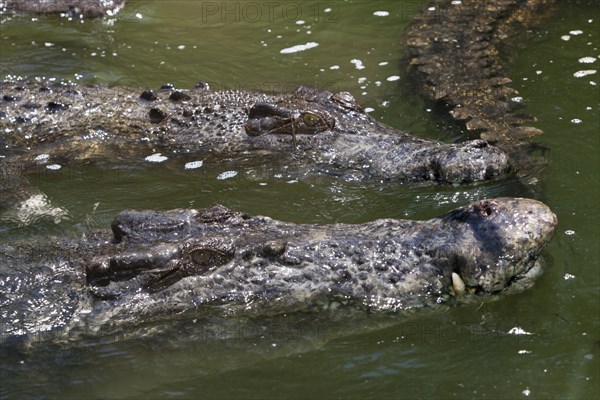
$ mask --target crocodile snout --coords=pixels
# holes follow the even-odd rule
[[[508,155],[503,151],[495,146],[489,145],[486,141],[478,139],[455,145],[450,146],[441,153],[437,159],[437,173],[442,180],[451,183],[467,183],[492,179],[506,173],[510,168]]]

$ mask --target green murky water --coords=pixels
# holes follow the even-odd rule
[[[333,326],[325,321],[281,318],[270,322],[269,334],[258,335],[250,329],[223,324],[223,339],[189,339],[187,331],[139,340],[128,339],[82,348],[52,348],[2,359],[1,397],[120,398],[162,397],[185,398],[306,398],[598,398],[600,389],[600,227],[600,74],[575,77],[577,71],[600,69],[600,8],[595,5],[564,5],[560,13],[511,53],[511,76],[545,135],[535,140],[547,147],[547,168],[522,179],[511,178],[484,185],[461,187],[409,187],[392,184],[357,185],[326,178],[299,181],[281,173],[286,162],[259,170],[238,160],[205,161],[203,167],[190,173],[181,166],[194,157],[133,170],[65,169],[59,174],[40,174],[31,177],[56,206],[68,210],[69,217],[58,224],[42,220],[30,227],[2,226],[2,240],[44,233],[74,232],[108,225],[115,213],[124,208],[208,207],[218,202],[232,208],[296,222],[361,222],[383,217],[429,218],[474,199],[497,196],[524,196],[540,198],[558,214],[560,226],[545,255],[549,270],[531,291],[492,303],[403,319],[366,317]],[[0,25],[0,75],[68,79],[85,83],[154,87],[169,82],[186,89],[202,79],[213,87],[289,91],[301,84],[351,92],[383,122],[418,135],[450,141],[462,139],[461,130],[428,111],[406,82],[401,66],[400,36],[420,4],[397,1],[266,2],[134,1],[115,18],[81,23],[58,18],[19,17]],[[308,43],[309,50],[281,54],[281,50]],[[237,171],[237,177],[218,181],[219,173]],[[375,16],[375,11],[389,11],[389,16]]]

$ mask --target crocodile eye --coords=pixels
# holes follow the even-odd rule
[[[212,263],[214,255],[214,251],[204,248],[200,249],[194,250],[189,254],[191,259],[196,265],[200,265],[204,266]]]
[[[304,113],[303,116],[303,121],[306,125],[310,127],[314,127],[322,123],[322,119],[318,116],[312,113]]]

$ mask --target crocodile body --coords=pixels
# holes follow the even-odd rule
[[[0,0],[0,11],[4,12],[19,13],[48,14],[61,14],[73,18],[94,18],[109,15],[114,15],[124,6],[125,0]]]
[[[139,323],[188,312],[192,315],[270,315],[321,310],[335,304],[374,311],[398,311],[444,303],[456,299],[460,302],[528,288],[542,271],[538,259],[541,248],[550,240],[556,225],[556,217],[545,205],[535,200],[500,198],[479,201],[429,221],[379,220],[364,224],[304,225],[281,222],[265,217],[247,215],[218,206],[207,210],[123,211],[112,222],[112,236],[108,231],[93,232],[77,240],[67,238],[2,244],[0,256],[0,325],[3,338],[59,331],[109,332]]]
[[[446,0],[437,0],[429,3],[415,19],[402,39],[412,73],[420,88],[419,92],[428,100],[444,103],[452,118],[465,124],[468,130],[491,142],[512,142],[543,133],[538,128],[522,125],[535,121],[534,116],[514,111],[524,107],[517,91],[510,86],[511,79],[506,76],[503,60],[503,49],[509,40],[513,41],[529,28],[537,25],[555,9],[555,0],[499,0],[489,1],[467,0],[457,2]]]
[[[344,171],[358,170],[371,178],[462,183],[491,179],[508,171],[508,158],[505,153],[481,140],[470,141],[458,144],[447,144],[417,138],[382,124],[365,114],[348,93],[333,93],[302,87],[293,95],[271,95],[238,91],[214,91],[201,87],[189,91],[166,88],[157,92],[120,88],[94,88],[66,85],[45,85],[34,83],[6,83],[2,85],[2,107],[0,111],[0,139],[4,145],[2,151],[14,160],[23,164],[34,163],[42,157],[49,164],[89,159],[111,159],[130,160],[141,159],[157,150],[167,156],[180,153],[253,154],[259,159],[267,154],[289,153],[300,164],[313,171],[336,170],[343,175]]]
[[[169,86],[157,91],[126,88],[87,87],[64,84],[46,84],[25,82],[3,82],[0,93],[0,190],[2,197],[2,218],[24,226],[40,218],[62,219],[67,211],[53,205],[23,176],[27,173],[91,164],[108,169],[143,164],[155,157],[159,159],[195,157],[219,162],[225,159],[242,160],[250,169],[276,165],[293,170],[298,178],[317,174],[326,174],[349,180],[389,180],[405,182],[462,183],[478,182],[496,178],[511,171],[507,153],[481,140],[450,144],[420,139],[380,123],[362,111],[349,93],[334,93],[301,86],[295,94],[273,95],[240,91],[213,91],[202,84],[191,90],[179,90]]]
[[[0,246],[0,335],[2,339],[55,332],[91,334],[120,331],[123,327],[185,313],[192,315],[243,315],[258,316],[320,310],[338,305],[374,311],[399,311],[444,303],[468,301],[528,288],[542,271],[538,258],[542,247],[551,239],[557,219],[547,206],[534,200],[501,198],[482,200],[429,221],[380,220],[360,225],[299,225],[246,215],[220,207],[203,211],[191,210],[123,212],[115,218],[111,231],[90,232],[83,237],[7,243]],[[509,171],[508,155],[482,139],[452,145],[416,138],[379,123],[362,111],[351,95],[301,87],[295,94],[279,95],[231,91],[212,91],[203,84],[189,91],[167,86],[157,91],[123,88],[104,88],[30,82],[3,82],[1,87],[0,134],[3,188],[19,188],[22,171],[36,165],[59,166],[79,161],[102,160],[130,163],[157,152],[170,157],[188,153],[262,158],[268,156],[285,157],[305,167],[305,172],[331,172],[341,176],[358,170],[367,178],[415,182],[468,183],[495,178]],[[467,123],[468,130],[483,130],[490,140],[533,134],[532,128],[516,128],[526,118],[510,113],[514,105],[506,99],[514,93],[496,66],[495,42],[506,15],[525,2],[498,0],[490,3],[460,2],[475,11],[475,33],[457,17],[437,25],[426,19],[416,23],[406,36],[412,63],[428,83],[432,99],[442,99],[454,107],[452,116]],[[436,70],[453,63],[448,54],[465,61],[454,75]],[[470,82],[482,92],[467,97],[464,82]],[[454,52],[457,43],[465,43],[466,53]]]

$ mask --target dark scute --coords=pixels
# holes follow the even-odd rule
[[[153,101],[157,100],[157,97],[153,90],[146,90],[141,93],[140,98],[143,100],[149,101]]]
[[[49,113],[54,113],[56,112],[61,111],[69,107],[69,105],[63,103],[51,101],[49,103],[48,101],[46,108]]]
[[[11,94],[8,94],[3,96],[3,100],[7,102],[14,102],[19,100],[20,98],[16,96]]]
[[[191,99],[191,97],[187,94],[181,91],[175,91],[170,95],[169,99],[173,101],[187,101]]]
[[[156,123],[157,124],[163,122],[167,117],[167,113],[162,110],[158,108],[151,108],[149,111],[149,117],[152,123]]]

